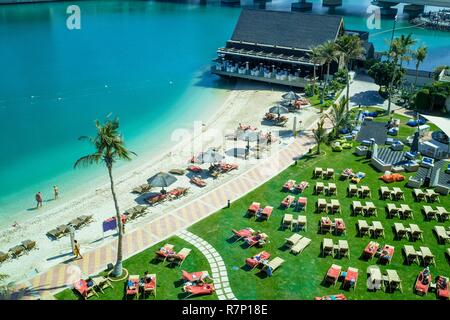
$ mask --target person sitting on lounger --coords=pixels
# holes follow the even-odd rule
[[[428,265],[423,271],[422,273],[423,277],[422,276],[421,283],[424,285],[428,285],[430,272]]]

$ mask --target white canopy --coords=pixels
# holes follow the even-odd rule
[[[450,137],[450,118],[441,117],[435,116],[433,116],[421,114],[419,115],[433,123],[443,131],[446,135]]]

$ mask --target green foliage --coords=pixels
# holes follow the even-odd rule
[[[349,77],[348,72],[344,69],[339,69],[334,75],[334,80],[338,83],[344,85],[346,84],[347,80]]]
[[[432,111],[436,109],[443,111],[445,110],[445,103],[447,98],[450,97],[450,83],[437,81],[430,85],[425,86],[415,94],[413,101],[413,105],[415,109],[420,110],[425,110]]]
[[[309,97],[311,97],[317,94],[318,94],[318,88],[315,86],[311,84],[307,84],[305,87],[304,91],[306,96]]]
[[[434,78],[437,82],[440,72],[441,74],[442,70],[446,69],[446,70],[450,69],[450,66],[445,65],[441,65],[434,68],[436,69],[433,70],[434,74]]]
[[[374,64],[368,71],[368,75],[374,79],[375,83],[381,87],[385,87],[389,86],[389,85],[392,80],[394,73],[395,66],[393,62],[381,61]],[[404,74],[405,70],[398,67],[395,73],[395,77],[393,83],[394,88],[399,85]]]

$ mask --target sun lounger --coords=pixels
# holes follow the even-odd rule
[[[24,247],[26,251],[28,251],[32,250],[36,248],[36,241],[30,240],[26,240],[22,241],[21,245]]]
[[[203,169],[201,167],[193,165],[191,165],[187,167],[187,170],[192,172],[195,173],[199,173],[203,171]]]
[[[397,239],[399,240],[407,237],[407,231],[403,224],[401,223],[394,223],[394,228],[396,236]]]
[[[153,294],[156,298],[157,283],[157,279],[156,274],[147,274],[146,278],[140,283],[144,296],[144,298],[146,294]]]
[[[353,175],[353,170],[349,168],[344,169],[341,173],[340,178],[341,180],[345,180],[349,178],[349,177]]]
[[[130,297],[134,298],[135,297],[139,298],[139,275],[129,275],[126,286],[126,299],[130,298]]]
[[[423,232],[417,224],[409,224],[410,228],[409,228],[411,240],[416,241],[414,240],[421,239],[423,243]]]
[[[186,195],[189,189],[190,188],[185,188],[179,187],[171,190],[167,193],[170,198],[172,199],[176,199],[182,196]]]
[[[270,217],[273,211],[273,207],[269,206],[266,206],[260,213],[257,217],[263,220],[269,220]]]
[[[194,295],[209,295],[214,293],[215,291],[214,284],[204,283],[203,284],[191,285],[188,284],[183,287],[183,291],[189,294],[184,298],[186,299]]]
[[[291,191],[293,189],[296,182],[295,180],[288,180],[283,186],[283,191]]]
[[[425,190],[426,198],[427,198],[429,202],[436,202],[434,201],[440,202],[439,194],[437,193],[432,189],[427,189]]]
[[[266,264],[265,263],[262,270],[266,272],[268,276],[272,276],[273,272],[277,269],[286,261],[279,257],[275,257],[275,258],[271,260]]]
[[[284,245],[285,247],[290,248],[294,246],[302,237],[300,234],[295,233],[290,236],[290,237],[285,239],[285,243]]]
[[[158,194],[154,194],[147,198],[146,201],[148,203],[153,206],[154,206],[163,202],[166,200],[167,200],[168,195],[167,194],[159,193]]]
[[[363,252],[363,257],[372,259],[375,255],[377,252],[380,244],[374,241],[370,241],[365,248]]]
[[[291,249],[290,252],[294,254],[298,254],[302,252],[311,242],[311,239],[310,239],[306,237],[302,237]]]
[[[419,202],[426,199],[426,194],[420,189],[415,188],[414,190],[413,188],[413,193],[416,200],[417,201]]]
[[[195,283],[202,282],[206,279],[208,279],[212,280],[209,275],[208,271],[204,271],[192,272],[190,273],[184,270],[182,270],[182,279],[185,281],[191,282]]]
[[[426,218],[427,219],[429,220],[434,219],[438,220],[437,215],[437,211],[432,208],[431,206],[426,205],[422,207]]]
[[[51,238],[55,240],[57,240],[66,234],[64,233],[59,230],[55,228],[56,229],[53,229],[49,231],[48,231],[46,235]]]
[[[380,221],[373,221],[372,224],[373,225],[369,228],[372,235],[372,237],[376,238],[380,236],[385,237],[384,228],[381,223]]]
[[[324,281],[326,283],[330,283],[334,286],[335,286],[338,280],[341,273],[342,267],[338,265],[334,264],[332,264],[330,268],[328,270],[325,276]]]
[[[373,216],[371,215],[377,216],[377,208],[374,204],[373,202],[366,202],[366,204],[364,208],[365,216]]]
[[[437,298],[442,299],[449,299],[449,278],[444,276],[441,276],[441,275],[436,278],[436,292]]]
[[[328,196],[335,195],[337,195],[337,188],[335,183],[329,183],[328,185],[327,192]]]
[[[285,197],[282,201],[280,205],[281,207],[285,208],[289,208],[291,206],[295,199],[295,197],[291,195],[289,195]]]
[[[190,182],[200,187],[205,187],[207,183],[206,182],[206,181],[199,177],[192,177],[190,180]]]
[[[323,235],[323,233],[331,232],[332,230],[332,222],[330,218],[328,217],[321,217],[320,222],[320,231]]]
[[[361,237],[369,234],[369,225],[368,225],[366,220],[358,220],[358,233]]]
[[[401,199],[405,200],[404,193],[401,189],[397,187],[393,187],[392,198],[396,200],[400,200]]]
[[[388,203],[386,206],[387,207],[388,217],[390,218],[394,218],[392,217],[396,216],[400,217],[399,209],[396,205],[392,203]]]
[[[358,188],[354,185],[352,185],[350,184],[347,189],[347,193],[348,197],[352,197],[357,195]]]
[[[75,291],[81,295],[82,298],[86,300],[93,296],[98,296],[98,295],[94,288],[94,284],[92,280],[87,279],[89,280],[80,279],[73,284],[74,288]]]
[[[302,181],[300,184],[296,185],[295,189],[300,193],[304,192],[306,189],[307,188],[309,187],[309,183],[305,181]]]
[[[234,242],[241,240],[241,239],[247,237],[251,237],[255,232],[253,229],[249,228],[244,228],[246,229],[236,230],[232,229],[233,235],[235,238],[236,236],[236,240]]]
[[[0,251],[0,264],[8,260],[10,256],[9,253],[5,253]]]
[[[251,216],[255,216],[258,211],[259,211],[261,207],[260,208],[260,203],[258,202],[253,202],[249,207],[247,210],[247,214]]]
[[[327,203],[325,199],[321,198],[319,198],[316,203],[316,211],[318,212],[322,212],[327,210]]]
[[[171,173],[177,175],[184,175],[186,171],[187,170],[179,168],[175,168],[170,170],[169,169],[169,173]]]
[[[386,289],[389,289],[389,292],[393,292],[398,289],[401,292],[403,292],[402,286],[402,282],[396,270],[388,269],[386,271],[386,276],[383,277],[384,282],[387,282]]]
[[[363,210],[364,208],[361,203],[360,201],[353,201],[351,207],[353,215],[363,214]]]
[[[387,198],[392,199],[392,192],[388,187],[382,186],[380,188],[380,197],[382,200],[389,199]]]
[[[321,182],[316,182],[315,186],[314,187],[314,194],[318,195],[319,194],[323,193],[324,191],[324,184]]]
[[[330,203],[331,204],[327,205],[327,211],[334,214],[337,213],[341,213],[341,206],[339,200],[335,199],[331,199]]]
[[[361,186],[359,189],[359,196],[360,198],[364,198],[369,197],[369,198],[373,197],[371,195],[371,191],[369,187],[367,186]]]
[[[178,264],[179,267],[182,267],[181,266],[187,257],[188,257],[192,250],[188,248],[182,248],[178,253],[171,255],[170,254],[170,259],[171,263]]]
[[[293,221],[293,225],[294,225],[296,230],[298,229],[307,231],[307,217],[304,215],[299,215],[295,221]]]
[[[325,178],[330,179],[334,179],[335,173],[333,168],[327,168],[324,174]]]
[[[25,252],[25,247],[22,245],[18,245],[9,249],[9,253],[13,258],[17,258],[24,254]]]
[[[421,256],[423,264],[426,266],[430,264],[436,265],[435,260],[435,256],[434,256],[429,248],[421,246],[420,249]]]
[[[395,251],[395,247],[390,245],[385,244],[380,254],[379,261],[388,264],[390,264],[391,261]]]
[[[410,264],[413,262],[419,264],[418,256],[416,251],[414,247],[411,245],[404,245],[404,248],[403,248],[405,255],[407,263]]]
[[[355,290],[357,285],[358,275],[358,269],[356,268],[349,267],[346,272],[343,284],[344,287],[352,288]]]
[[[338,240],[338,257],[348,257],[350,260],[350,251],[349,246],[347,240]]]
[[[299,197],[296,203],[295,210],[298,211],[306,210],[308,201],[306,200],[309,200],[305,197]]]
[[[322,242],[322,256],[324,257],[328,255],[334,256],[334,247],[333,240],[328,238],[324,238]]]
[[[449,219],[450,214],[445,208],[441,206],[437,206],[436,209],[436,213],[439,217],[442,222],[444,222]]]
[[[147,192],[151,190],[151,186],[150,185],[146,183],[147,184],[143,184],[137,187],[133,188],[132,192],[135,193],[141,194]]]
[[[219,165],[222,172],[222,173],[226,173],[239,168],[238,164],[221,163]]]
[[[266,244],[268,239],[268,235],[264,233],[256,233],[255,235],[248,237],[244,238],[244,241],[247,243],[248,247],[251,247],[256,245],[261,246],[265,245]]]
[[[322,168],[316,167],[313,172],[314,179],[315,178],[320,178],[318,177],[322,178],[324,173]]]
[[[281,227],[283,230],[287,227],[290,227],[288,228],[292,229],[293,219],[293,215],[291,214],[285,214],[281,223]]]
[[[271,255],[267,252],[266,251],[262,251],[250,258],[247,258],[245,262],[247,266],[248,265],[251,269],[257,268],[255,267],[262,265],[268,261]]]
[[[401,204],[400,207],[399,211],[402,218],[405,219],[411,218],[414,219],[414,216],[412,210],[409,206],[410,205],[405,204]]]
[[[167,258],[171,256],[176,254],[177,253],[173,250],[174,246],[175,245],[169,244],[165,244],[165,245],[155,252],[157,261],[158,260],[161,260],[166,261]]]
[[[380,268],[376,265],[372,265],[367,268],[368,280],[368,289],[377,290],[381,289],[383,286],[383,279]],[[369,280],[370,282],[370,288],[369,285]]]
[[[346,234],[346,226],[344,220],[340,218],[335,218],[334,221],[334,230],[336,235],[345,234]]]
[[[428,292],[432,279],[431,273],[427,274],[429,275],[424,275],[424,271],[420,271],[419,274],[416,279],[415,288],[415,293],[423,295],[426,295]]]

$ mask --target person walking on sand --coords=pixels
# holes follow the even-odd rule
[[[37,192],[37,195],[36,193],[35,198],[37,203],[37,207],[35,208],[39,208],[42,207],[43,200],[41,192]]]
[[[74,243],[73,254],[75,257],[75,259],[83,259],[83,256],[81,254],[80,246],[77,241],[78,240],[74,240]]]
[[[55,185],[53,186],[54,194],[54,200],[58,199],[59,195],[59,190],[57,186]]]

